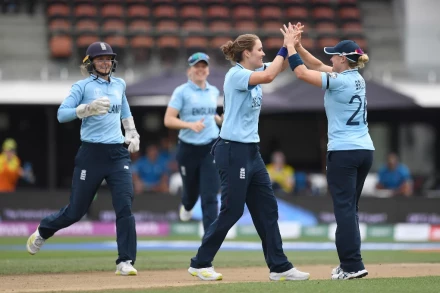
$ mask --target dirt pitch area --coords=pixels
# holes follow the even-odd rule
[[[59,291],[84,291],[118,289],[142,289],[164,287],[173,287],[206,284],[211,282],[204,282],[188,274],[185,269],[180,270],[156,271],[139,271],[138,276],[127,277],[117,276],[110,272],[99,272],[59,274],[31,275],[8,275],[0,276],[0,292],[36,292]],[[368,278],[408,277],[427,276],[440,276],[440,264],[425,264],[382,264],[368,265],[367,269],[369,272]],[[268,281],[268,269],[261,267],[253,267],[249,268],[217,268],[217,270],[223,274],[223,281],[218,281],[224,283],[247,282],[264,282]],[[311,280],[325,279],[329,279],[332,267],[328,265],[314,265],[312,266],[300,266],[299,269],[311,273]]]

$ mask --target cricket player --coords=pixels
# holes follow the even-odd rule
[[[116,274],[125,276],[130,275],[137,275],[137,271],[133,266],[136,259],[137,242],[134,216],[132,212],[133,191],[132,174],[130,168],[131,161],[129,153],[138,152],[140,141],[125,93],[126,87],[126,82],[122,78],[111,77],[117,66],[116,55],[109,44],[102,42],[95,42],[88,47],[81,69],[88,77],[75,83],[72,87],[69,94],[58,109],[58,119],[61,124],[78,119],[82,119],[81,132],[81,138],[82,144],[76,155],[72,181],[72,187],[69,204],[56,213],[44,218],[37,229],[29,238],[27,242],[27,251],[33,255],[38,252],[46,240],[53,236],[56,232],[77,222],[86,214],[101,183],[105,179],[111,191],[113,204],[116,214],[116,225],[118,256],[116,263]],[[121,129],[121,119],[125,132],[125,139]],[[128,145],[128,149],[123,146],[124,141]]]
[[[365,180],[372,165],[374,148],[368,129],[367,114],[366,84],[358,69],[363,68],[369,59],[356,42],[349,40],[341,41],[333,47],[324,47],[324,53],[331,55],[332,67],[325,65],[301,46],[301,35],[294,32],[304,29],[300,23],[294,26],[289,23],[288,27],[284,26],[283,34],[287,40],[290,67],[297,77],[302,80],[325,90],[324,104],[328,121],[327,183],[333,200],[334,210],[337,226],[336,235],[336,245],[340,263],[331,273],[331,278],[337,280],[344,280],[364,277],[368,275],[362,260],[360,248],[361,244],[358,215],[358,204]]]

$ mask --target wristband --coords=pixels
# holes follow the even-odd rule
[[[298,53],[297,53],[288,57],[289,65],[293,72],[294,70],[297,66],[302,65],[304,64]]]
[[[286,47],[282,46],[284,47],[281,47],[277,54],[278,57],[278,55],[283,57],[285,60],[288,54],[288,51]]]

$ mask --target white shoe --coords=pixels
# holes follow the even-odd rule
[[[331,275],[333,275],[338,274],[343,271],[342,270],[340,267],[341,266],[339,266],[335,267],[333,270],[332,268]]]
[[[303,280],[307,280],[310,278],[310,274],[305,272],[301,272],[295,268],[290,269],[290,270],[280,273],[271,272],[268,278],[272,281],[288,281]]]
[[[331,279],[334,280],[347,280],[359,278],[362,278],[368,275],[368,271],[365,269],[360,271],[354,272],[344,272],[339,266],[332,271],[332,276]],[[336,273],[337,274],[333,274],[334,270]]]
[[[192,276],[196,276],[202,280],[209,281],[222,280],[222,274],[220,273],[215,272],[214,267],[202,268],[198,269],[190,267],[188,270],[188,271]]]
[[[179,216],[181,221],[186,222],[190,220],[191,220],[192,216],[192,209],[191,211],[187,211],[182,204],[179,211]]]
[[[131,263],[132,261],[130,260],[126,260],[128,261],[121,262],[116,266],[116,270],[115,274],[117,275],[128,276],[133,276],[137,275],[137,271],[133,266]]]
[[[26,248],[27,246],[27,251],[32,255],[36,254],[41,248],[43,245],[45,241],[45,239],[40,236],[38,229],[38,226],[36,230],[29,238],[28,237]]]

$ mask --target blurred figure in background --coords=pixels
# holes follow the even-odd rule
[[[160,159],[158,145],[152,144],[147,146],[145,150],[145,155],[139,158],[135,164],[133,164],[133,177],[135,192],[137,195],[145,191],[164,192],[168,192],[168,170],[165,162]]]
[[[19,178],[23,173],[20,160],[16,154],[16,148],[17,146],[15,140],[11,138],[7,138],[4,142],[2,146],[2,152],[0,155],[0,192],[11,192],[15,191],[17,183]]]
[[[168,170],[168,174],[170,177],[173,173],[177,173],[179,172],[177,163],[176,158],[177,147],[175,141],[171,141],[171,140],[167,135],[166,137],[162,137],[160,140],[159,155],[159,160],[160,160],[165,163]]]
[[[285,155],[281,151],[277,151],[272,154],[271,163],[266,166],[271,180],[273,189],[275,192],[281,190],[286,193],[292,193],[295,187],[294,168],[289,165],[285,164]]]
[[[399,162],[398,156],[394,153],[390,153],[387,157],[387,163],[380,169],[378,173],[379,181],[376,188],[380,190],[390,190],[392,193],[392,195],[412,196],[412,188],[411,177],[410,172],[407,166]]]
[[[15,140],[11,138],[7,138],[3,143],[2,148],[2,153],[0,153],[0,192],[14,192],[16,188],[19,178],[24,178],[27,182],[34,183],[34,177],[31,165],[27,162],[25,168],[21,168],[21,162],[19,158],[16,153],[17,145]]]
[[[217,115],[217,99],[220,93],[218,89],[207,82],[209,71],[209,55],[201,52],[189,56],[187,73],[188,81],[175,89],[166,111],[164,119],[165,126],[172,129],[179,129],[179,139],[176,157],[183,185],[182,203],[179,212],[180,220],[189,221],[192,217],[192,211],[200,195],[202,206],[204,231],[207,231],[218,215],[218,203],[217,196],[220,186],[220,179],[214,163],[214,159],[210,152],[215,140],[219,134],[219,125],[221,125],[223,118]]]

